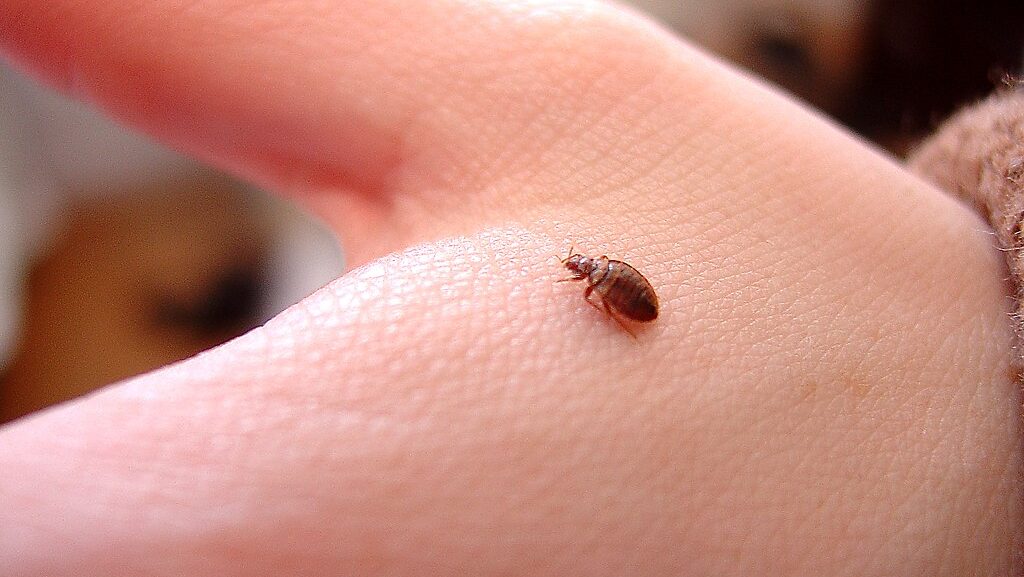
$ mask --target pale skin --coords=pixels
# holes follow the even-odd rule
[[[0,46],[19,66],[176,146],[292,196],[320,214],[341,236],[355,269],[257,331],[200,356],[0,429],[0,574],[9,576],[202,575],[1006,575],[1019,571],[1022,522],[1020,399],[1010,371],[1012,335],[1002,263],[984,223],[969,210],[913,177],[892,161],[764,86],[742,77],[620,8],[584,3],[349,2],[7,0],[0,4]],[[582,251],[628,261],[648,277],[660,296],[662,315],[632,338],[582,299],[583,286],[554,282],[566,273],[553,259],[573,242]]]

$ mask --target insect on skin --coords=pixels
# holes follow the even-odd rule
[[[650,322],[657,318],[659,310],[658,297],[651,284],[637,269],[625,262],[611,259],[603,255],[596,258],[576,253],[572,246],[568,256],[560,261],[573,275],[557,282],[585,280],[588,284],[583,296],[588,303],[609,315],[628,333],[635,338],[635,334],[624,324],[623,319],[638,322]],[[592,294],[598,294],[600,306],[590,299]]]

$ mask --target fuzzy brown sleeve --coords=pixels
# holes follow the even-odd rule
[[[908,163],[912,170],[949,192],[973,204],[988,221],[994,231],[997,245],[1005,253],[1015,299],[1013,315],[1019,343],[1024,341],[1024,89],[1002,91],[977,104],[960,111],[950,119],[911,156]],[[1017,346],[1017,356],[1022,356],[1022,348]]]

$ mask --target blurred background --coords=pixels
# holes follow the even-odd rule
[[[260,324],[342,273],[343,255],[335,240],[317,221],[284,202],[157,145],[90,110],[38,87],[0,62],[0,423],[87,392],[109,383],[193,355]],[[637,0],[630,3],[692,41],[777,85],[900,157],[957,107],[982,97],[1016,75],[1024,56],[1024,2],[935,0]]]

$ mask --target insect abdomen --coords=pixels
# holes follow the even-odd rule
[[[609,271],[601,281],[594,285],[594,290],[599,293],[607,304],[622,315],[630,319],[641,322],[653,321],[658,315],[658,300],[654,289],[643,275],[630,265],[621,261],[611,260],[609,264]]]

